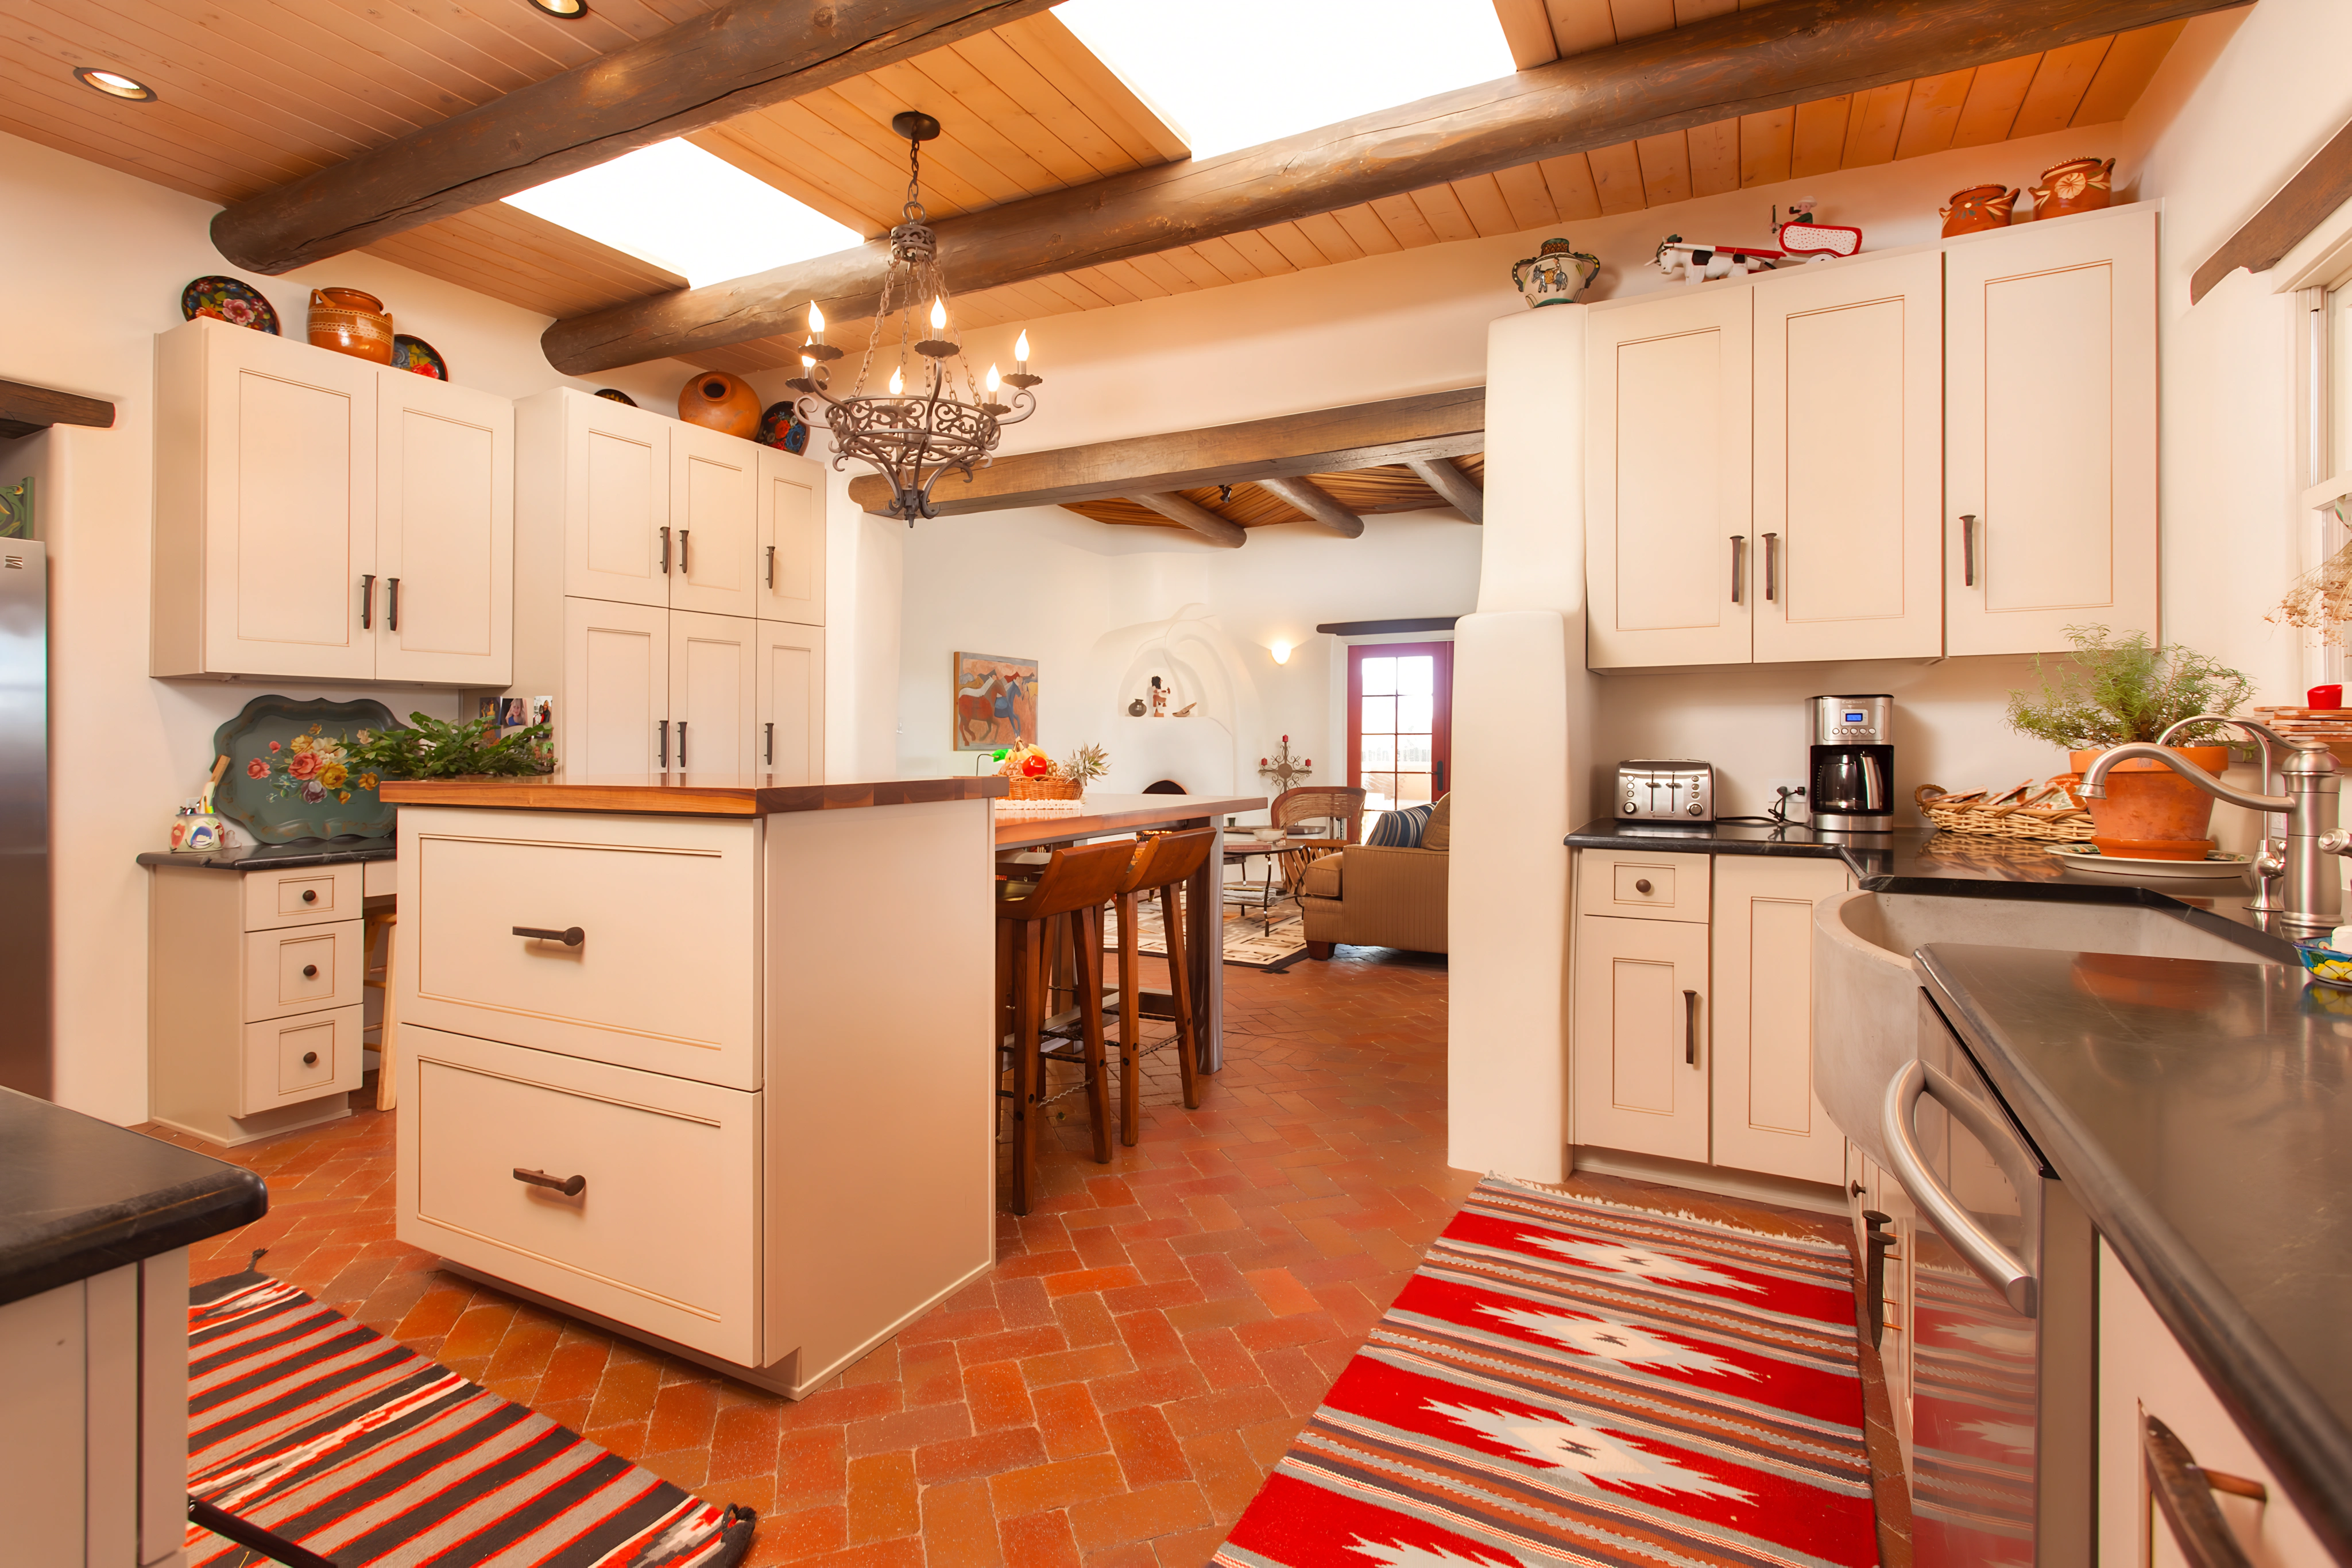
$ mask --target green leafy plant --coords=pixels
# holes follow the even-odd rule
[[[2068,749],[2105,748],[2131,742],[2155,742],[2173,723],[2202,714],[2230,715],[2252,695],[2251,678],[2203,654],[2177,644],[2157,644],[2142,631],[2118,634],[2104,625],[2077,625],[2063,629],[2074,650],[2071,663],[2051,670],[2036,660],[2039,692],[2011,691],[2005,716],[2011,729]],[[2222,727],[2209,724],[2184,730],[2171,739],[2174,745],[2200,744],[2219,735]]]
[[[433,779],[476,775],[526,776],[551,771],[552,755],[546,743],[551,734],[549,726],[534,725],[500,737],[491,716],[453,724],[416,711],[410,716],[412,726],[381,732],[362,731],[348,750],[351,763],[391,779]]]

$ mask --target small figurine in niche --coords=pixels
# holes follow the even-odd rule
[[[1653,264],[1670,279],[1679,275],[1689,284],[1769,269],[1787,257],[1780,251],[1768,248],[1728,246],[1705,246],[1685,242],[1679,234],[1672,234],[1660,243]]]
[[[1814,218],[1814,201],[1801,197],[1791,202],[1787,221],[1780,221],[1777,207],[1773,213],[1776,240],[1786,256],[1799,257],[1810,263],[1853,256],[1861,250],[1863,235],[1857,226],[1822,225]]]
[[[1171,694],[1160,676],[1155,674],[1150,679],[1151,690],[1150,699],[1151,717],[1167,717],[1167,708]]]

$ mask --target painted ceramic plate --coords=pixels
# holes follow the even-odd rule
[[[215,811],[244,827],[259,844],[343,837],[383,839],[392,836],[396,808],[379,800],[373,775],[345,766],[344,750],[362,728],[379,732],[395,727],[391,711],[376,701],[331,702],[266,695],[256,698],[215,732],[214,756],[227,755],[231,760],[215,794]]]
[[[425,340],[408,334],[396,334],[394,340],[393,368],[446,382],[449,380],[447,366],[439,352]]]
[[[2250,855],[2215,852],[2202,861],[2159,860],[2102,855],[2094,846],[2078,847],[2048,846],[2048,852],[2072,870],[2138,878],[2221,881],[2242,879],[2252,862]]]
[[[269,301],[251,286],[236,277],[214,275],[194,278],[183,290],[182,308],[185,320],[206,316],[274,335],[281,333],[278,319]]]
[[[764,412],[755,441],[795,454],[804,453],[809,441],[811,427],[798,417],[794,402],[789,401],[773,403]]]
[[[631,395],[616,389],[605,388],[597,390],[593,395],[628,406],[635,407],[638,406]]]

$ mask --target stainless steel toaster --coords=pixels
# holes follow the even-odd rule
[[[1712,822],[1715,813],[1715,777],[1711,763],[1692,759],[1641,759],[1622,761],[1616,773],[1615,812],[1618,819],[1686,822]]]

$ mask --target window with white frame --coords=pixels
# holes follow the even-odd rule
[[[2307,420],[2304,439],[2304,505],[2309,508],[2303,547],[2304,559],[2315,574],[2305,581],[2344,575],[2344,564],[2336,559],[2352,542],[2352,270],[2347,270],[2324,286],[2303,289],[2308,331],[2305,339]],[[2344,629],[2332,639],[2315,630],[2308,632],[2306,667],[2313,682],[2343,682],[2352,671],[2352,629]]]

